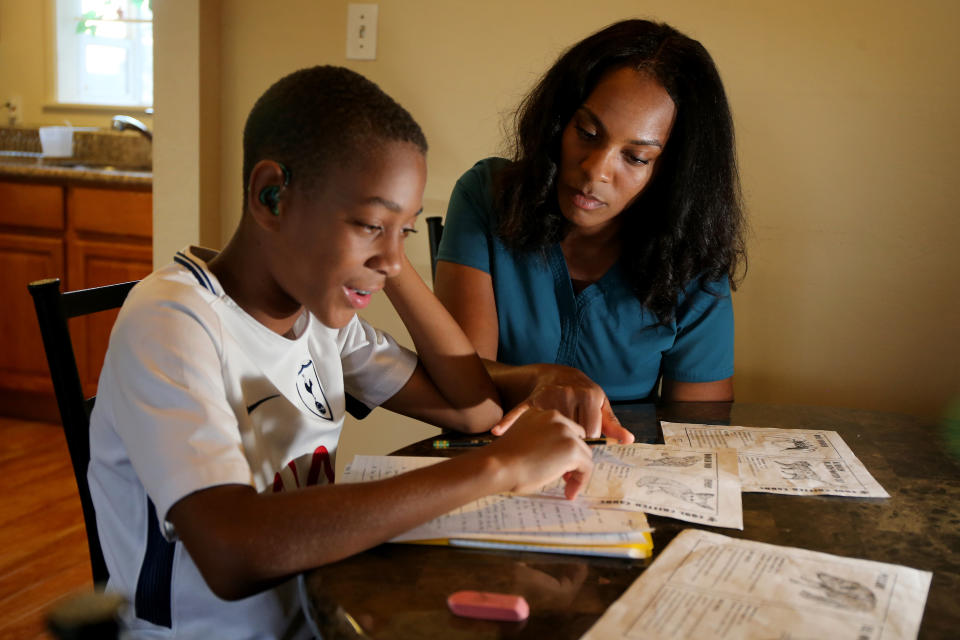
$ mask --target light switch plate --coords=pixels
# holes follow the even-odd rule
[[[346,53],[347,59],[372,60],[376,58],[378,3],[348,3]]]

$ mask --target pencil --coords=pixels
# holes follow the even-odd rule
[[[494,441],[494,439],[488,438],[474,438],[476,439],[454,440],[435,440],[433,443],[433,449],[465,448],[483,446]],[[588,438],[584,439],[585,443],[589,445],[603,445],[615,443],[614,439],[610,438],[602,437],[600,438]]]

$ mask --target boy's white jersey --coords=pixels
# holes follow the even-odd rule
[[[346,408],[368,410],[387,400],[405,384],[416,366],[416,355],[356,317],[340,331],[326,327],[307,312],[294,325],[294,339],[280,336],[256,321],[227,296],[206,264],[216,252],[193,247],[179,251],[173,262],[134,286],[114,325],[91,420],[91,459],[88,475],[102,545],[110,575],[108,589],[122,593],[131,603],[125,619],[133,637],[222,638],[279,638],[296,622],[298,606],[293,582],[238,602],[222,601],[211,592],[165,516],[172,505],[190,493],[220,484],[245,484],[262,491],[276,491],[332,482],[337,445]]]

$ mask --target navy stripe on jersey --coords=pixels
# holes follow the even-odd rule
[[[252,413],[255,409],[265,402],[272,399],[280,396],[282,394],[274,394],[263,398],[252,404],[247,407],[247,411],[248,415]]]
[[[174,257],[174,261],[184,267],[191,271],[198,281],[200,285],[206,288],[215,295],[218,295],[211,281],[207,275],[203,267],[194,262],[192,258],[179,250]]]
[[[167,541],[162,535],[154,504],[148,497],[147,545],[140,571],[135,596],[135,613],[136,617],[163,627],[172,628],[171,594],[172,590],[172,575],[176,543]]]

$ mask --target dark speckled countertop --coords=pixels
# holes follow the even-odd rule
[[[58,159],[44,158],[40,153],[22,152],[0,152],[0,178],[19,179],[43,182],[85,183],[95,185],[140,188],[152,188],[152,170],[126,168],[109,165],[86,164],[81,161],[70,159]]]
[[[43,155],[38,127],[0,127],[0,179],[66,184],[84,184],[127,189],[148,190],[152,188],[152,143],[137,133],[88,128],[74,128],[70,157],[49,157]]]

